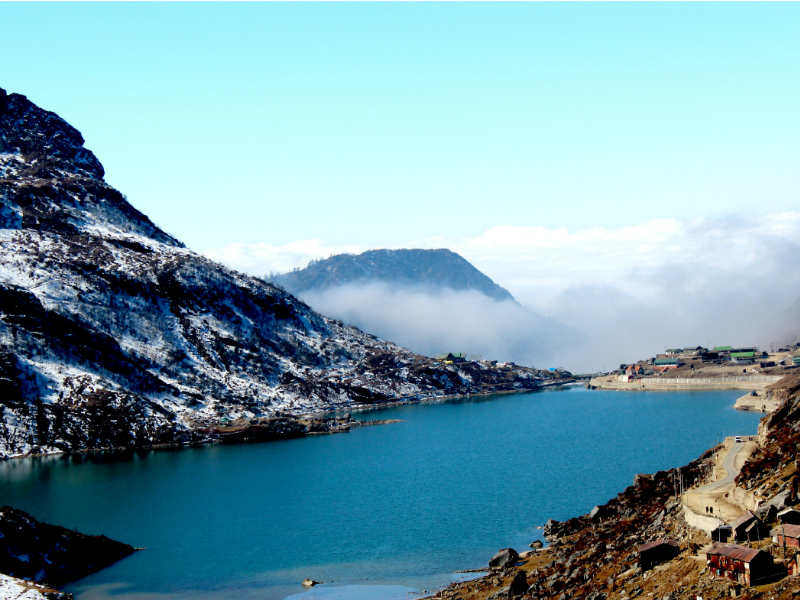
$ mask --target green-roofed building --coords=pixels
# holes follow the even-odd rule
[[[677,366],[680,362],[676,359],[670,358],[658,358],[654,360],[654,365],[659,366],[664,366],[673,365]]]
[[[730,354],[731,358],[739,359],[754,358],[756,353],[753,351],[740,351],[738,352],[731,352]]]
[[[712,351],[719,352],[723,352],[730,351],[734,348],[731,346],[715,346]]]

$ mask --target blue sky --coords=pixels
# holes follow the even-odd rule
[[[107,179],[158,224],[200,251],[237,244],[284,245],[313,238],[322,248],[396,246],[424,240],[468,239],[500,226],[588,229],[631,226],[662,218],[692,219],[790,210],[798,207],[800,116],[800,4],[212,4],[89,4],[0,4],[1,87],[24,94],[76,125],[107,169]]]

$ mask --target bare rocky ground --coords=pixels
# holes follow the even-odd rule
[[[590,513],[562,523],[549,522],[545,529],[550,546],[523,558],[514,566],[494,571],[476,580],[451,585],[430,597],[451,600],[482,600],[550,598],[561,600],[580,598],[592,600],[639,598],[682,599],[737,597],[747,599],[787,599],[800,597],[800,579],[790,576],[759,587],[744,588],[727,579],[713,578],[707,570],[702,548],[711,541],[706,533],[688,526],[684,518],[681,498],[676,495],[675,479],[682,475],[685,488],[710,483],[721,447],[716,447],[684,467],[649,475],[636,475],[633,484],[605,504],[597,507]],[[734,480],[741,491],[764,503],[778,495],[798,488],[797,452],[800,442],[800,377],[790,375],[774,386],[772,392],[781,399],[780,408],[762,419],[758,443]],[[676,540],[682,550],[676,558],[644,573],[639,569],[637,549],[640,544],[666,537]],[[783,560],[782,553],[766,539],[753,545],[770,551],[779,565]]]

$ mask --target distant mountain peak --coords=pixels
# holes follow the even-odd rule
[[[326,259],[313,261],[305,268],[272,277],[274,282],[296,295],[313,289],[321,290],[357,282],[378,281],[395,285],[447,288],[459,291],[477,291],[496,300],[514,300],[512,295],[458,254],[448,249],[376,249],[357,254],[339,254]]]

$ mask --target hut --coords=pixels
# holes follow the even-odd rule
[[[725,542],[729,540],[732,535],[732,529],[731,525],[725,524],[723,523],[713,530],[712,529],[711,535],[712,541]]]
[[[759,540],[766,534],[767,528],[759,518],[751,511],[746,511],[742,516],[731,524],[735,541],[748,541]]]
[[[658,564],[673,559],[679,552],[679,546],[675,541],[668,539],[659,539],[654,541],[640,545],[638,550],[639,556],[639,565],[642,571],[647,570]]]
[[[771,531],[771,534],[774,544],[779,547],[800,549],[800,525],[787,524],[778,526]]]
[[[777,516],[781,523],[787,524],[800,525],[800,511],[796,509],[792,508],[787,508],[777,513]]]
[[[767,579],[772,575],[775,569],[772,557],[769,553],[759,550],[732,544],[713,543],[706,551],[707,565],[711,573],[716,576],[728,578],[748,586]]]

